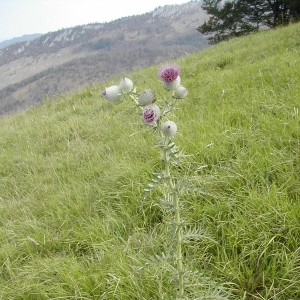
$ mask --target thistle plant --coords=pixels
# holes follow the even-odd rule
[[[150,127],[155,133],[159,135],[159,141],[157,147],[161,148],[161,154],[163,163],[162,170],[155,173],[155,178],[151,180],[148,186],[144,189],[147,196],[160,183],[163,187],[163,191],[164,197],[161,201],[163,207],[167,208],[172,212],[173,224],[174,239],[169,241],[172,249],[171,258],[176,267],[177,297],[182,299],[185,295],[184,277],[186,273],[184,269],[182,253],[183,233],[184,225],[181,219],[180,213],[181,207],[179,200],[181,192],[184,188],[183,180],[177,180],[171,170],[174,163],[179,164],[182,156],[178,151],[173,139],[177,132],[177,126],[175,122],[168,119],[168,115],[172,112],[178,100],[188,97],[188,89],[181,85],[180,68],[176,63],[171,65],[165,65],[158,70],[157,74],[161,81],[163,88],[170,94],[168,98],[158,100],[154,91],[150,87],[138,94],[131,79],[125,77],[121,79],[119,86],[115,85],[106,88],[102,93],[103,97],[108,101],[113,104],[119,103],[129,97],[135,102],[135,106],[141,109],[141,116],[145,125]],[[197,233],[194,229],[191,233],[195,236]]]
[[[180,210],[178,190],[171,171],[172,160],[176,158],[175,145],[172,140],[177,131],[177,126],[174,121],[169,120],[163,121],[166,117],[173,109],[178,99],[182,99],[186,97],[188,93],[188,89],[181,85],[180,72],[180,67],[175,64],[171,65],[164,65],[157,73],[165,90],[171,92],[171,96],[169,100],[164,99],[164,107],[161,108],[156,102],[156,97],[155,93],[152,89],[148,88],[138,94],[135,89],[132,80],[126,77],[121,79],[119,86],[115,85],[106,88],[102,93],[103,97],[112,104],[116,104],[122,101],[127,95],[134,100],[136,106],[142,107],[142,118],[145,123],[159,133],[160,139],[159,146],[162,152],[164,170],[158,177],[151,182],[145,190],[148,194],[154,188],[156,184],[164,181],[166,183],[165,200],[171,205],[174,212],[174,220],[176,236],[176,247],[175,256],[178,280],[178,296],[182,297],[184,294],[184,282],[183,277],[184,273],[182,255],[182,227],[180,215]]]

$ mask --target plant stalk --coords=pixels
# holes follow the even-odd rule
[[[181,250],[182,242],[181,225],[180,214],[180,210],[178,194],[173,183],[170,172],[170,159],[168,145],[170,139],[166,136],[165,141],[163,155],[165,167],[165,176],[168,182],[169,189],[167,195],[169,200],[173,201],[173,206],[175,213],[176,238],[176,262],[178,275],[179,289],[179,295],[181,298],[184,294],[183,268],[182,253],[182,248]]]

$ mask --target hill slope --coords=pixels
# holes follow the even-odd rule
[[[208,46],[206,39],[195,28],[207,18],[201,8],[201,2],[190,2],[182,5],[170,5],[159,7],[150,13],[123,18],[107,23],[83,25],[48,33],[33,41],[15,44],[0,51],[0,115],[20,111],[41,102],[46,96],[51,97],[56,94],[74,90],[94,82],[102,82],[113,75],[118,75],[123,72],[134,69],[142,68],[168,60],[185,56]]]
[[[2,49],[14,44],[19,43],[25,42],[32,41],[37,38],[38,38],[43,35],[41,34],[27,34],[29,35],[24,35],[20,37],[16,37],[9,40],[6,40],[2,42],[0,42],[0,49]]]
[[[158,202],[159,190],[145,200],[143,189],[160,163],[159,151],[154,147],[156,138],[148,128],[137,126],[141,122],[139,113],[131,109],[131,103],[125,102],[113,107],[100,96],[104,84],[94,84],[82,90],[59,97],[52,101],[46,100],[40,105],[21,114],[1,118],[0,153],[0,243],[0,299],[54,299],[63,298],[92,299],[172,299],[174,288],[165,264],[151,264],[142,272],[137,270],[156,253],[166,252],[169,246],[169,234],[164,221],[166,217]],[[300,135],[299,118],[300,80],[300,25],[296,24],[285,28],[263,32],[230,41],[175,61],[182,67],[181,80],[189,90],[189,97],[179,102],[173,118],[180,130],[174,141],[188,156],[183,163],[183,169],[179,173],[201,187],[202,193],[195,192],[182,197],[182,213],[187,224],[201,226],[211,239],[191,240],[184,245],[184,263],[187,268],[198,272],[200,279],[188,288],[194,300],[210,287],[207,277],[230,291],[229,299],[300,299],[300,260],[299,251],[300,229]],[[158,66],[128,74],[139,90],[150,87],[156,90],[159,104],[164,93],[156,74]],[[120,78],[112,78],[105,85],[117,84]]]

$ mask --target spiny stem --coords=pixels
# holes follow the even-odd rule
[[[176,255],[177,267],[179,283],[179,295],[183,297],[184,291],[183,272],[182,252],[181,250],[182,240],[180,218],[180,212],[178,195],[175,191],[173,194],[173,200],[175,212],[175,218],[177,241],[177,248]]]
[[[165,176],[169,185],[168,190],[167,196],[169,200],[173,200],[173,205],[175,213],[176,238],[176,260],[178,276],[179,286],[179,296],[182,297],[184,293],[183,271],[182,252],[181,250],[182,242],[181,226],[180,213],[179,200],[177,192],[176,192],[174,184],[171,177],[170,170],[170,159],[168,145],[170,139],[166,136],[163,151],[163,155],[165,167]]]
[[[163,154],[165,169],[165,178],[167,178],[168,184],[169,185],[168,196],[172,193],[169,192],[171,191],[175,188],[174,187],[171,176],[170,175],[170,157],[168,151],[169,137],[167,137],[166,136],[163,150]]]

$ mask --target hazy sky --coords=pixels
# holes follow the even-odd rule
[[[45,33],[58,30],[64,28],[96,22],[108,22],[123,17],[146,13],[153,10],[157,7],[169,4],[180,4],[189,2],[191,0],[0,0],[0,41],[22,36],[26,34],[41,33]]]

